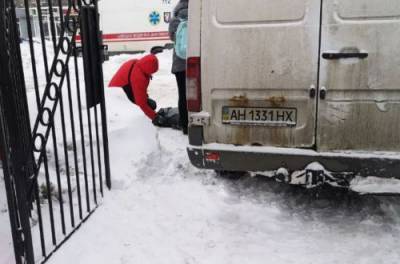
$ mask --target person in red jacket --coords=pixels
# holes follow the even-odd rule
[[[166,122],[165,118],[155,112],[157,106],[156,102],[148,97],[147,91],[152,75],[158,71],[159,66],[157,57],[153,54],[151,54],[139,59],[133,59],[128,61],[123,64],[114,76],[109,84],[109,87],[121,87],[124,91],[131,102],[139,106],[145,114],[147,116],[151,119],[154,125],[159,126],[164,126]]]

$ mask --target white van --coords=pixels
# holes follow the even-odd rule
[[[149,50],[154,46],[162,46],[167,43],[171,42],[169,38],[168,29],[169,22],[172,17],[173,9],[179,0],[159,0],[155,1],[133,0],[100,0],[99,4],[100,22],[103,33],[103,42],[108,46],[108,50],[113,53],[130,52],[135,52]]]
[[[295,171],[309,170],[337,172],[343,175],[394,177],[400,178],[400,1],[396,0],[231,0],[199,0],[190,2],[189,13],[189,40],[187,80],[188,104],[190,120],[188,153],[193,164],[198,167],[224,171],[279,171],[289,175]],[[317,176],[319,182],[326,179],[321,176]]]

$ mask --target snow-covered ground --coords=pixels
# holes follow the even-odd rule
[[[217,178],[213,172],[198,170],[191,165],[186,154],[187,138],[179,131],[155,128],[139,109],[131,104],[120,89],[106,89],[113,186],[112,192],[106,192],[104,202],[72,238],[58,250],[49,262],[53,264],[74,263],[88,263],[105,264],[124,263],[157,264],[162,263],[203,264],[313,263],[317,264],[350,263],[400,263],[400,207],[398,198],[361,196],[332,191],[325,197],[317,197],[309,191],[269,181],[265,178],[245,178],[235,181]],[[150,95],[161,107],[177,105],[177,91],[174,78],[170,73],[171,53],[159,54],[161,68],[152,81]],[[123,61],[138,56],[122,55],[113,57],[103,66],[106,84]]]
[[[154,128],[138,109],[130,104],[119,89],[107,89],[107,95],[113,182],[113,191],[107,193],[104,203],[73,238],[57,252],[50,262],[55,264],[70,263],[203,263],[227,264],[239,263],[400,263],[400,207],[397,198],[376,198],[345,194],[332,195],[325,198],[316,198],[303,190],[256,178],[250,178],[232,181],[217,178],[213,172],[198,170],[191,166],[186,154],[187,139],[178,131]],[[177,94],[174,78],[169,72],[171,53],[160,54],[161,70],[153,78],[150,94],[161,106],[176,106]],[[115,56],[104,65],[106,83],[120,64],[131,56]]]

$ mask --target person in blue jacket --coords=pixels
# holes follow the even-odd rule
[[[180,117],[180,124],[182,128],[184,134],[187,134],[188,126],[188,114],[186,98],[186,60],[182,59],[176,55],[175,50],[173,56],[172,73],[175,75],[177,83],[179,96],[178,104]],[[175,42],[177,29],[182,20],[188,20],[188,4],[189,0],[180,0],[174,9],[173,13],[173,17],[169,25],[169,31],[170,39]]]

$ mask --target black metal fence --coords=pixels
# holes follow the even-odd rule
[[[68,0],[68,5],[63,6],[63,0],[24,0],[25,25],[17,18],[14,0],[0,0],[0,142],[8,204],[16,259],[16,263],[30,263],[45,262],[80,226],[98,206],[103,195],[103,182],[111,189],[106,114],[103,82],[102,63],[104,59],[104,48],[101,43],[97,5],[97,0]],[[29,37],[23,42],[19,34],[21,26],[25,26]],[[31,19],[34,12],[38,18],[37,23]],[[47,12],[45,21],[43,10]]]

